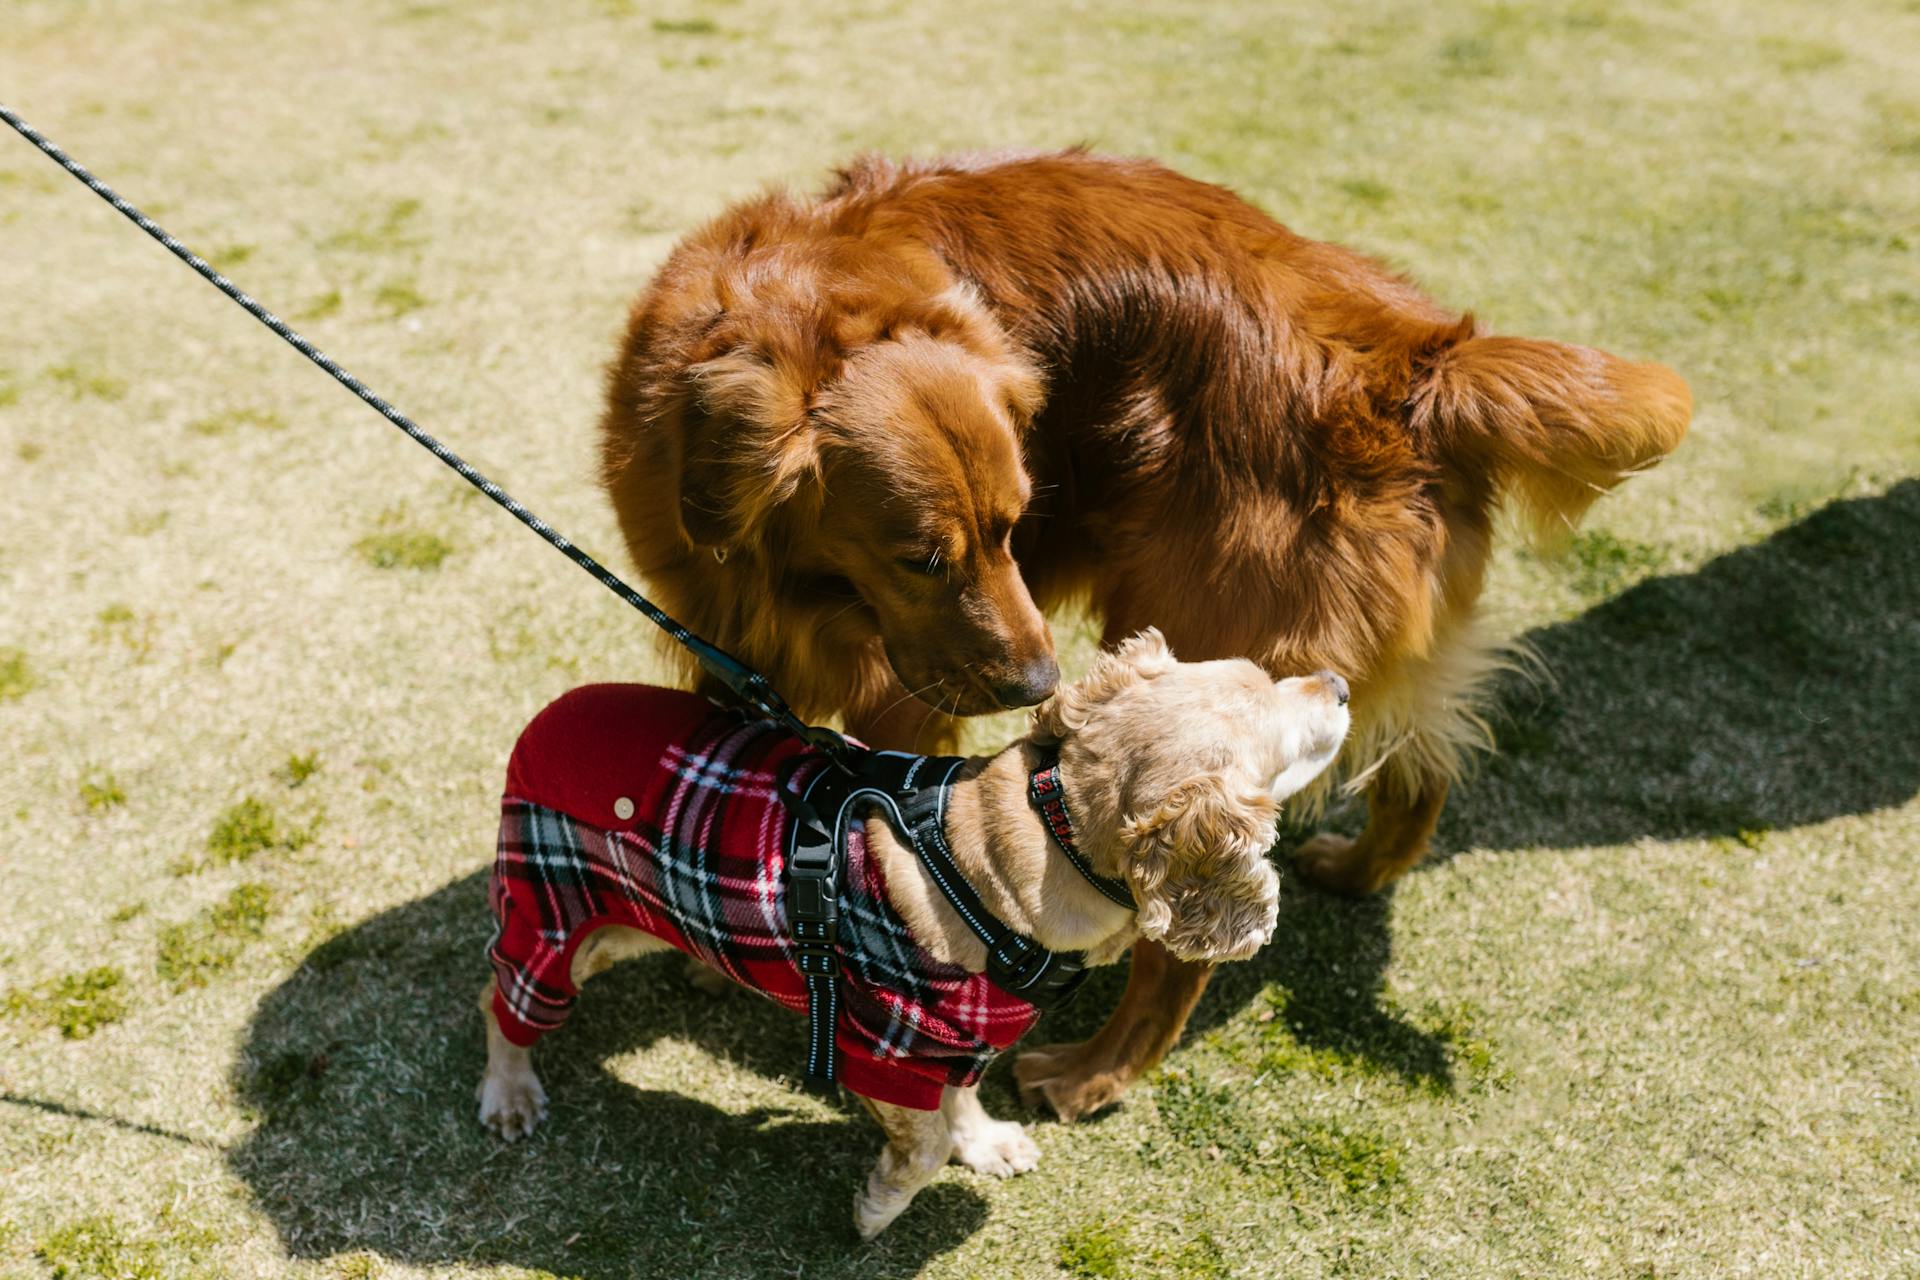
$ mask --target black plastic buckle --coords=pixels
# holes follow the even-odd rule
[[[837,971],[836,945],[838,938],[838,867],[830,839],[825,845],[796,848],[789,864],[788,910],[790,931],[795,943],[800,971],[809,976],[830,976]]]
[[[1053,953],[1033,943],[1023,935],[1009,934],[988,950],[987,973],[990,980],[1010,993],[1018,993],[1031,987],[1041,979],[1055,958]]]
[[[832,976],[837,970],[837,920],[807,921],[794,920],[790,922],[796,950],[797,966],[804,976]]]

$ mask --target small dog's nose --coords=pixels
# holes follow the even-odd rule
[[[1044,655],[1029,661],[1022,669],[1017,679],[996,683],[992,691],[1002,705],[1010,709],[1035,705],[1051,695],[1057,686],[1060,672],[1056,661],[1052,655]]]
[[[1348,705],[1350,693],[1348,685],[1344,678],[1332,670],[1322,670],[1316,673],[1316,677],[1334,696],[1340,706]]]

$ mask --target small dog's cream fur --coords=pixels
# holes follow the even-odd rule
[[[1149,630],[1096,659],[1089,673],[1034,710],[1030,734],[992,757],[977,757],[962,768],[948,803],[948,836],[955,859],[988,908],[1006,924],[1057,951],[1083,950],[1093,964],[1116,961],[1138,938],[1156,940],[1181,959],[1213,963],[1250,956],[1275,930],[1279,882],[1269,855],[1281,802],[1311,783],[1339,754],[1349,723],[1342,693],[1324,674],[1275,681],[1249,660],[1177,663],[1158,631]],[[950,1158],[979,1173],[1005,1177],[1034,1168],[1039,1152],[1021,1124],[987,1117],[973,1089],[948,1088],[939,1111],[922,1111],[861,1099],[886,1134],[886,1145],[854,1207],[855,1226],[864,1239],[878,1235]],[[941,960],[978,972],[985,968],[985,950],[889,826],[868,822],[869,849],[880,862],[890,901],[919,944]],[[509,1043],[493,1018],[491,981],[480,1001],[488,1027],[488,1064],[479,1091],[481,1121],[509,1141],[528,1134],[546,1114],[546,1095],[532,1067],[530,1050]],[[1080,847],[1099,872],[1126,880],[1139,906],[1135,913],[1103,897],[1051,845],[1045,822],[1027,798],[1028,775],[1044,747],[1056,748]],[[597,930],[578,950],[571,973],[576,986],[619,959],[669,946],[644,932],[615,926]]]

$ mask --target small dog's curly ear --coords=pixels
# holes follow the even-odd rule
[[[1119,833],[1127,850],[1125,871],[1139,905],[1137,924],[1142,936],[1163,942],[1172,953],[1183,960],[1215,962],[1248,957],[1270,938],[1277,920],[1279,878],[1267,856],[1276,834],[1278,805],[1262,790],[1232,788],[1218,775],[1207,775],[1177,786],[1154,813],[1129,820]]]
[[[1055,694],[1032,711],[1030,719],[1030,737],[1040,745],[1056,745],[1071,733],[1084,726],[1092,710],[1125,689],[1174,667],[1177,663],[1158,628],[1149,627],[1123,641],[1115,649],[1097,654],[1083,678],[1058,688]]]

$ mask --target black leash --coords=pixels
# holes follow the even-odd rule
[[[996,919],[960,872],[945,841],[945,800],[961,759],[865,751],[832,730],[805,724],[761,673],[692,632],[568,540],[369,388],[78,163],[2,103],[0,119],[291,346],[690,651],[702,668],[748,705],[823,753],[839,768],[817,775],[804,798],[793,796],[782,779],[780,797],[796,813],[788,856],[790,922],[809,996],[808,1077],[831,1083],[836,1075],[833,1036],[837,1021],[838,901],[845,837],[855,798],[873,803],[910,844],[951,905],[988,947],[988,979],[1039,1008],[1066,1002],[1086,977],[1084,953],[1053,952]],[[1123,884],[1096,874],[1076,848],[1056,768],[1032,779],[1032,797],[1045,814],[1053,835],[1076,869],[1113,901],[1133,906]]]
[[[79,164],[2,103],[0,117],[37,148],[246,311],[440,460],[691,652],[703,670],[726,686],[736,697],[821,751],[843,768],[849,768],[858,752],[841,734],[802,722],[765,676],[682,625],[556,531],[435,438],[370,389]]]

